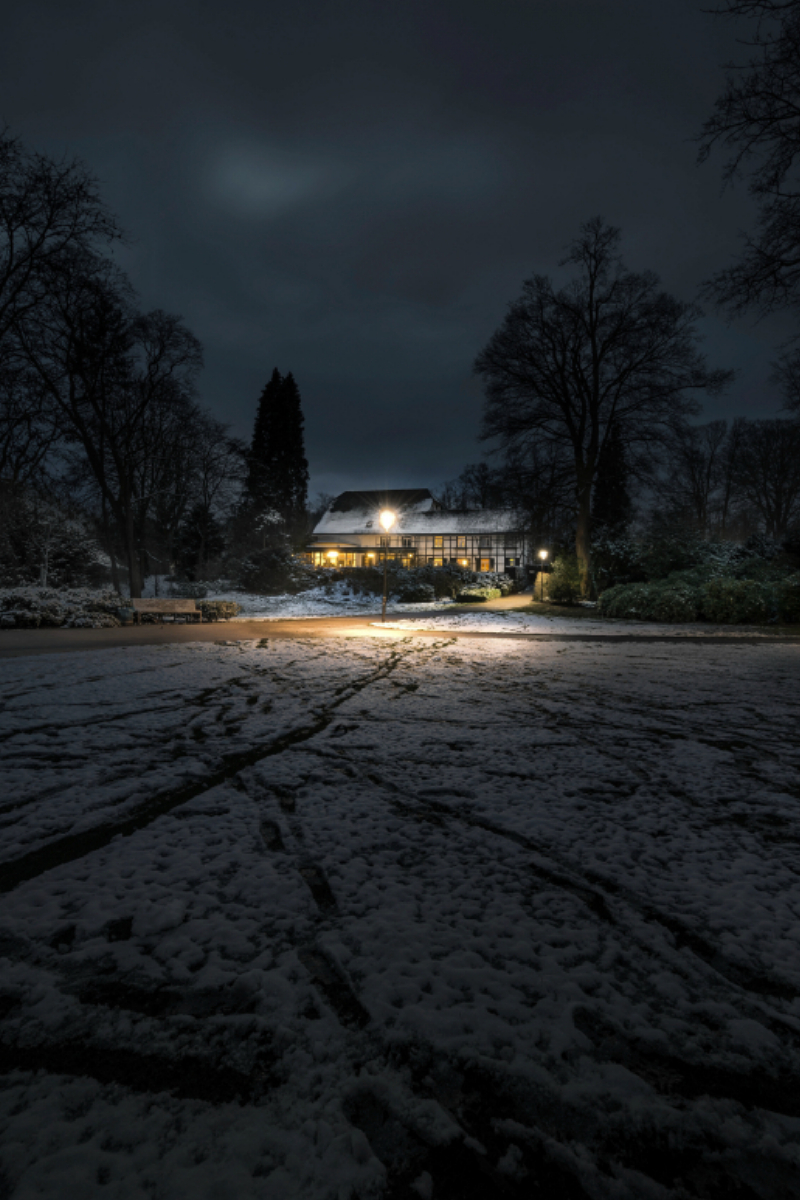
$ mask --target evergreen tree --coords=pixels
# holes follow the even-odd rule
[[[625,530],[632,516],[632,503],[628,488],[629,473],[624,444],[616,423],[611,426],[599,456],[592,500],[592,522],[608,534],[619,534]]]
[[[303,420],[299,390],[291,372],[282,377],[276,367],[259,401],[250,453],[245,494],[250,507],[259,513],[268,510],[277,511],[287,523],[293,523],[302,516],[307,506],[308,465],[304,449]]]

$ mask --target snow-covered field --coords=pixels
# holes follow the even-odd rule
[[[70,1197],[347,1200],[352,1197],[493,1198],[797,1198],[800,1190],[800,645],[538,643],[442,638],[190,643],[0,661],[2,860],[0,864],[0,1194],[17,1199]]]
[[[239,619],[283,620],[297,618],[372,615],[381,611],[382,597],[356,594],[346,581],[338,581],[325,587],[314,588],[302,593],[270,596],[253,593],[209,587],[206,599],[233,601],[241,607]],[[450,599],[416,604],[401,604],[390,601],[386,611],[400,614],[418,611],[445,610],[453,605]],[[154,577],[150,576],[143,590],[143,596],[152,597],[156,591]],[[162,597],[172,594],[165,577],[160,577],[159,592]]]

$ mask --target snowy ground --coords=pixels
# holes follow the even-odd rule
[[[346,581],[338,581],[326,587],[318,587],[302,593],[269,596],[232,590],[209,589],[205,599],[233,601],[241,607],[240,619],[282,620],[296,618],[373,615],[381,609],[382,597],[356,595]],[[390,601],[386,610],[397,614],[446,609],[454,603],[449,599],[418,604],[398,604]],[[147,579],[143,592],[145,597],[152,597],[156,590],[154,576]],[[168,596],[172,593],[165,577],[159,577],[158,595]]]
[[[796,1198],[800,1191],[800,645],[579,644],[377,638],[197,644],[11,659],[0,663],[3,842],[0,869],[0,1193],[15,1199],[72,1197],[345,1200],[351,1197],[493,1198]]]
[[[704,623],[665,624],[652,622],[603,619],[599,616],[575,617],[569,615],[549,616],[517,609],[496,610],[468,609],[459,606],[457,610],[439,615],[403,619],[396,616],[386,623],[386,627],[411,633],[422,630],[433,631],[485,632],[543,634],[620,635],[644,635],[685,637],[738,636],[749,638],[771,636],[769,630],[762,627],[719,625]]]

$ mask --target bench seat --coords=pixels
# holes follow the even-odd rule
[[[182,616],[202,621],[202,612],[197,607],[194,599],[150,598],[148,599],[134,599],[130,602],[135,614],[134,620],[139,624],[141,614],[159,615],[162,619],[166,616]]]

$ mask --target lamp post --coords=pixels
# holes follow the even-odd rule
[[[541,581],[540,586],[540,602],[543,602],[543,591],[544,569],[544,565],[548,555],[548,551],[544,549],[539,551],[539,557],[541,561],[541,566],[540,577]]]
[[[379,521],[387,535],[384,547],[384,579],[382,609],[382,622],[385,622],[385,618],[387,601],[387,569],[388,547],[388,534],[396,519],[396,515],[391,509],[384,509],[379,516]]]

